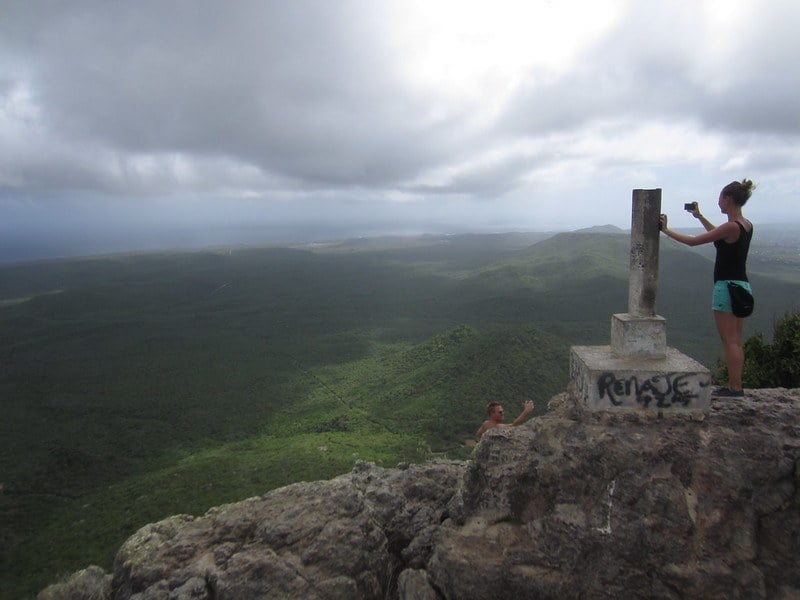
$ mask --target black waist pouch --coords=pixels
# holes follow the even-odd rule
[[[733,315],[742,318],[747,317],[752,314],[754,307],[754,299],[752,294],[745,288],[733,282],[728,282],[728,288],[731,299]]]

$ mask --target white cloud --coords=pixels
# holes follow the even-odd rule
[[[82,197],[87,211],[106,201],[122,216],[126,205],[151,207],[155,225],[170,203],[191,197],[204,205],[225,204],[226,218],[254,219],[250,202],[281,203],[280,218],[301,219],[326,201],[338,207],[329,218],[361,223],[366,217],[418,223],[450,217],[460,227],[486,224],[486,219],[532,226],[545,221],[592,225],[604,197],[611,203],[634,187],[680,181],[680,194],[719,188],[733,175],[767,181],[773,197],[762,217],[782,221],[794,215],[794,195],[800,175],[798,157],[800,75],[793,64],[800,53],[800,3],[781,0],[669,2],[623,0],[495,2],[320,0],[265,3],[254,0],[132,3],[83,0],[67,3],[13,0],[4,4],[0,33],[0,214],[16,200],[50,204]]]

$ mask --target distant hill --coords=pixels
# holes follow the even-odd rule
[[[412,236],[388,236],[352,238],[340,241],[310,243],[296,246],[300,248],[308,249],[318,252],[339,252],[397,250],[416,248],[428,248],[440,246],[446,246],[472,252],[479,248],[492,252],[516,249],[550,237],[554,233],[526,232],[506,232],[491,234],[427,234]]]
[[[576,233],[594,233],[617,234],[629,234],[631,230],[624,230],[618,227],[613,225],[607,224],[608,225],[595,226],[587,228],[576,230]]]

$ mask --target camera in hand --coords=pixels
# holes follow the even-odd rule
[[[690,202],[692,203],[688,203],[684,204],[684,210],[688,211],[692,211],[696,210],[697,206],[697,202]]]

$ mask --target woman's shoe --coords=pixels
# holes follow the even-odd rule
[[[722,387],[715,389],[711,396],[718,397],[744,397],[744,390],[733,390],[727,387]]]

